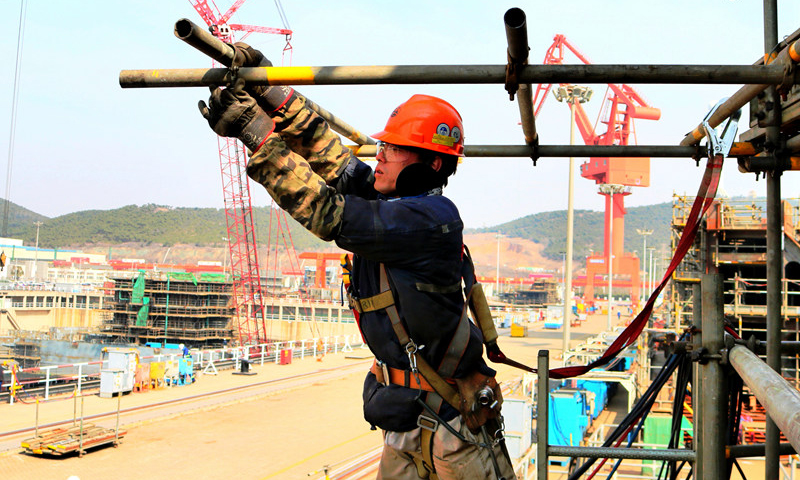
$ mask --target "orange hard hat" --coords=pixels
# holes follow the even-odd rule
[[[388,120],[385,129],[371,136],[375,139],[400,146],[407,146],[425,149],[451,155],[459,156],[463,154],[464,137],[462,119],[457,110],[449,103],[439,98],[428,95],[416,94],[395,109]]]

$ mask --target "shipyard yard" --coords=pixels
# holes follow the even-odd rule
[[[494,480],[793,480],[800,469],[800,187],[800,69],[800,3],[764,0],[761,11],[747,2],[596,2],[576,0],[565,13],[530,1],[526,10],[487,2],[293,5],[300,28],[291,28],[280,0],[273,3],[282,28],[262,26],[273,6],[238,0],[220,11],[214,1],[190,0],[188,4],[92,6],[77,23],[63,5],[21,2],[17,32],[6,185],[0,236],[0,480],[200,479],[349,480],[373,479]],[[30,172],[11,178],[15,147]],[[26,22],[32,29],[32,55],[22,56]],[[41,111],[52,125],[43,136]],[[100,169],[98,151],[112,161]]]
[[[72,475],[84,480],[115,478],[119,479],[188,477],[193,478],[294,479],[304,478],[323,479],[323,468],[339,469],[349,462],[377,456],[382,442],[380,431],[371,431],[361,412],[361,389],[364,375],[373,359],[367,350],[357,348],[351,353],[328,354],[320,362],[311,357],[285,365],[252,363],[253,376],[232,375],[232,370],[220,370],[218,375],[202,375],[191,385],[124,395],[120,402],[123,410],[196,396],[185,401],[121,414],[120,427],[128,432],[119,446],[102,447],[83,456],[43,457],[21,453],[19,443],[22,438],[31,436],[36,417],[35,404],[0,404],[3,430],[0,434],[0,479],[64,479]],[[533,362],[539,349],[550,349],[554,365],[559,363],[561,332],[544,330],[542,323],[531,326],[527,337],[509,337],[509,329],[500,329],[500,344],[510,357]],[[40,404],[39,424],[73,420],[74,401],[68,397]],[[91,422],[114,429],[117,399],[90,395],[85,398],[84,414],[111,413],[106,417]],[[574,343],[578,344],[605,328],[606,316],[596,315],[579,326],[573,327]],[[492,365],[498,370],[500,383],[509,383],[520,375],[519,371],[504,365]],[[211,395],[215,392],[245,385],[257,385],[247,390]],[[608,411],[601,421],[612,424],[620,412]],[[11,435],[5,433],[24,429],[28,431]],[[364,479],[375,475],[371,474],[362,472]],[[334,478],[362,478],[355,475]]]

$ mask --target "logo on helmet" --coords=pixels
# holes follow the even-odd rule
[[[433,135],[432,142],[433,143],[450,147],[459,141],[461,135],[459,127],[454,127],[452,130],[452,137],[450,127],[445,123],[440,123],[436,129],[436,134]]]
[[[452,135],[451,135],[455,143],[459,143],[461,139],[461,132],[459,128],[457,127],[453,127],[452,131]]]

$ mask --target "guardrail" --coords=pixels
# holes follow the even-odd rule
[[[240,369],[243,360],[262,365],[266,363],[279,363],[282,351],[290,351],[292,358],[304,359],[308,356],[314,358],[321,354],[335,354],[351,352],[355,348],[366,348],[357,334],[315,338],[297,341],[272,342],[263,344],[190,351],[195,372],[203,372],[208,368],[229,368]],[[100,371],[107,366],[107,359],[87,362],[33,367],[11,371],[11,366],[0,366],[0,400],[8,395],[10,403],[14,404],[14,395],[10,394],[12,387],[18,392],[24,388],[44,385],[44,400],[50,400],[52,386],[58,383],[75,383],[76,392],[80,396],[86,380],[99,378]],[[139,357],[139,363],[149,363],[175,359],[181,357],[180,352]],[[19,374],[43,374],[43,378],[17,380]]]

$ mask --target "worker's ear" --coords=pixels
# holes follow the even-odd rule
[[[442,166],[443,161],[441,157],[437,155],[431,163],[430,165],[435,171],[439,172]]]

